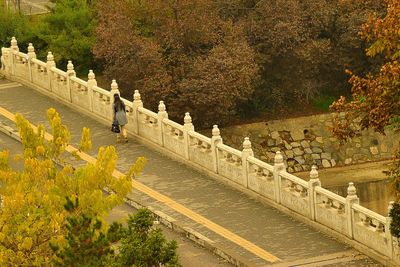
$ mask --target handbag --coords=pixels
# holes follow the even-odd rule
[[[119,121],[113,120],[112,126],[111,127],[111,131],[115,133],[120,133],[120,128],[118,122]]]

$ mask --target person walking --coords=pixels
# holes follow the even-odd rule
[[[121,140],[123,137],[124,142],[128,142],[128,138],[126,128],[125,126],[128,122],[126,115],[126,111],[124,102],[122,100],[118,94],[114,94],[113,113],[114,122],[115,121],[117,122],[120,128],[120,133],[117,133],[117,143],[121,142]],[[122,134],[122,138],[121,137]]]

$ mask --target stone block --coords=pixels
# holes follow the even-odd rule
[[[311,142],[304,140],[300,142],[302,147],[305,148],[309,148],[310,147],[310,143]]]
[[[294,156],[294,152],[291,150],[286,150],[285,153],[286,157],[289,158],[293,158]]]
[[[311,147],[321,147],[321,143],[318,143],[318,142],[314,140],[315,141],[313,141],[310,143]]]
[[[331,162],[330,160],[331,164],[332,167],[336,166],[337,163],[336,163],[335,159],[331,159]]]
[[[346,158],[344,164],[347,165],[351,164],[353,160],[352,158]]]
[[[330,162],[326,159],[322,159],[322,165],[324,168],[328,168],[332,166],[331,165]]]
[[[317,147],[312,147],[313,154],[314,153],[322,153],[322,149]]]
[[[283,142],[282,138],[280,137],[279,137],[275,139],[275,143],[278,145],[282,144]]]
[[[305,159],[303,157],[299,156],[298,156],[294,158],[299,164],[303,165],[305,163]]]
[[[371,148],[370,146],[370,151],[372,155],[375,155],[379,154],[379,151],[377,147],[376,146],[372,146]]]
[[[290,145],[293,147],[299,147],[302,145],[300,143],[296,142],[292,142]]]
[[[292,149],[292,147],[287,141],[283,140],[283,141],[285,148],[289,150],[290,149]]]
[[[280,151],[280,148],[278,147],[273,147],[270,149],[273,153],[274,152]]]
[[[290,135],[293,140],[293,141],[297,141],[305,139],[304,138],[304,132],[301,130],[294,130],[290,132]]]
[[[275,131],[271,132],[271,138],[276,139],[279,137],[280,137],[280,135],[278,131]]]
[[[315,138],[315,141],[322,144],[323,142],[323,137],[319,136]]]
[[[332,157],[331,158],[331,153],[321,153],[321,158],[324,159],[330,160]]]
[[[291,167],[288,167],[287,171],[290,173],[293,173],[294,171],[295,170]]]
[[[301,165],[297,164],[294,166],[294,170],[295,172],[299,172],[303,171],[303,169]]]
[[[270,147],[274,146],[275,144],[275,140],[273,139],[268,139],[267,141],[267,145]]]
[[[300,156],[304,154],[304,151],[297,147],[293,149],[293,151],[296,156]]]
[[[313,153],[311,148],[305,148],[304,151],[306,154],[312,154]]]
[[[317,160],[317,159],[321,159],[321,158],[320,154],[311,154],[312,158],[312,159]]]
[[[293,159],[288,159],[287,162],[287,166],[289,167],[293,167],[295,164],[295,160]]]

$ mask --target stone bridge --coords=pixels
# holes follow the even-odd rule
[[[287,172],[281,153],[276,151],[274,164],[270,165],[254,157],[250,140],[245,137],[242,150],[235,149],[224,144],[217,125],[213,126],[211,139],[196,132],[189,113],[184,114],[183,125],[168,119],[165,103],[160,102],[157,113],[144,108],[139,91],[135,90],[132,100],[124,99],[128,113],[128,131],[135,141],[117,146],[120,157],[118,168],[124,170],[139,154],[148,157],[150,161],[144,175],[138,178],[134,187],[141,192],[132,193],[132,201],[139,199],[146,204],[163,211],[165,224],[190,233],[188,226],[197,231],[194,239],[202,239],[203,244],[238,266],[262,266],[270,264],[282,266],[306,266],[339,265],[379,266],[347,246],[349,245],[387,266],[396,266],[400,264],[400,248],[397,240],[389,232],[390,219],[360,206],[353,182],[349,184],[347,197],[342,197],[324,189],[321,185],[316,168],[312,168],[308,182]],[[98,87],[93,71],[89,71],[87,82],[75,76],[74,65],[70,61],[66,71],[57,68],[52,53],[48,53],[46,63],[36,58],[34,47],[30,43],[26,54],[19,50],[16,39],[12,38],[11,47],[2,49],[0,74],[5,76],[10,82],[0,83],[0,104],[3,116],[11,118],[7,110],[24,114],[33,123],[41,122],[46,108],[55,107],[61,114],[65,123],[77,134],[83,126],[92,128],[94,147],[112,143],[114,139],[108,130],[112,117],[112,96],[119,93],[117,82],[112,80],[111,91]],[[170,216],[177,218],[186,226],[179,227]]]

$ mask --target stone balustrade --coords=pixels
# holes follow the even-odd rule
[[[183,125],[168,119],[167,107],[161,100],[157,113],[144,108],[139,91],[135,90],[132,101],[125,99],[128,120],[127,129],[130,133],[188,164],[229,182],[247,193],[251,192],[277,206],[285,207],[280,210],[287,210],[313,225],[321,225],[322,229],[333,232],[359,249],[381,261],[395,265],[400,263],[400,250],[397,239],[393,238],[389,232],[390,218],[382,216],[359,205],[359,201],[353,183],[349,184],[347,198],[342,197],[322,188],[315,165],[311,169],[309,182],[305,181],[287,172],[281,153],[277,150],[273,166],[256,158],[255,159],[249,138],[245,138],[242,151],[223,144],[217,124],[213,126],[211,139],[195,131],[189,113],[185,113]],[[14,37],[9,48],[2,48],[0,73],[9,79],[19,82],[57,99],[104,122],[108,121],[111,125],[113,93],[119,93],[117,82],[113,80],[110,91],[97,86],[94,73],[89,71],[88,82],[76,77],[72,63],[68,62],[67,71],[62,71],[55,66],[53,55],[49,52],[46,63],[36,59],[33,46],[29,45],[27,54],[20,52]]]

